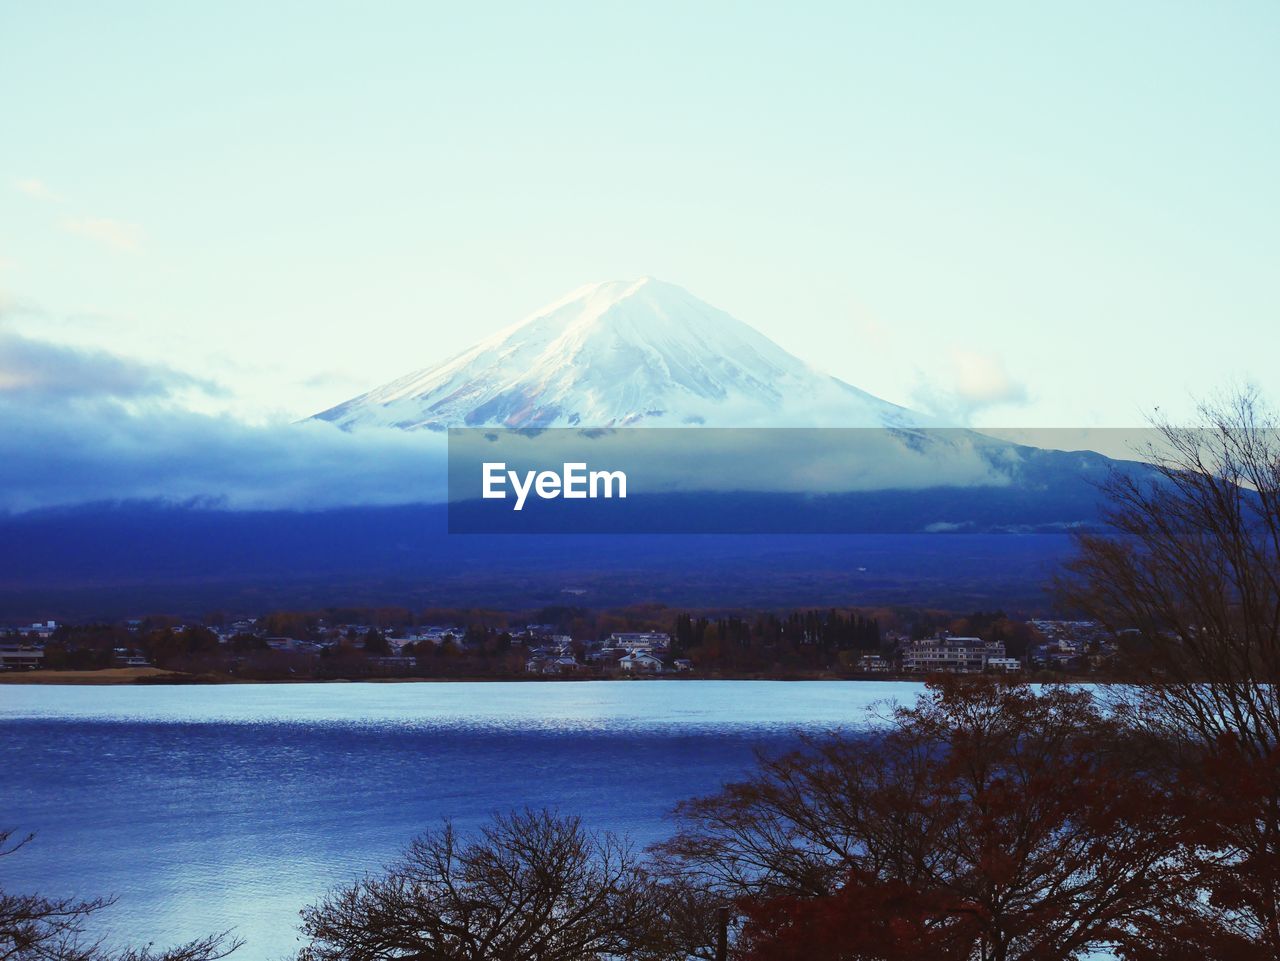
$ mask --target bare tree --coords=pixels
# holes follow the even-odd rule
[[[1157,422],[1159,441],[1146,452],[1155,477],[1118,472],[1107,485],[1111,533],[1084,536],[1059,588],[1064,601],[1113,629],[1134,683],[1111,688],[1112,700],[1135,729],[1154,735],[1152,744],[1176,746],[1170,757],[1200,826],[1213,902],[1233,909],[1236,935],[1268,957],[1280,957],[1280,433],[1275,416],[1253,390],[1243,390],[1223,401],[1201,406],[1201,423],[1190,428]]]
[[[84,900],[69,898],[53,898],[37,894],[16,894],[0,890],[0,961],[216,961],[232,953],[243,943],[224,934],[205,937],[173,948],[156,951],[149,946],[111,949],[100,939],[92,939],[85,933],[90,916],[114,903],[115,898],[101,897]],[[0,831],[0,857],[12,855],[32,840],[32,834],[16,839],[12,831]]]
[[[528,811],[497,817],[472,837],[461,837],[449,823],[414,840],[405,856],[382,873],[338,890],[302,912],[304,935],[311,940],[299,955],[300,961],[397,961],[401,959],[437,959],[443,961],[589,961],[608,958],[634,958],[649,961],[688,956],[682,951],[697,928],[681,920],[675,892],[644,871],[628,844],[612,835],[588,832],[577,818]]]
[[[1201,407],[1202,424],[1190,428],[1157,422],[1159,441],[1144,452],[1154,469],[1154,479],[1139,472],[1115,472],[1104,487],[1111,505],[1105,517],[1113,531],[1079,538],[1079,551],[1059,589],[1067,602],[1112,628],[1123,640],[1128,664],[1142,683],[1140,716],[1176,735],[1190,733],[1208,743],[1227,733],[1247,750],[1263,757],[1280,744],[1280,576],[1280,436],[1275,419],[1253,391],[1245,391],[1224,402]]]

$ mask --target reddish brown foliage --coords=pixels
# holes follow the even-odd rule
[[[932,919],[952,914],[958,906],[939,895],[927,895],[903,883],[852,872],[841,889],[827,898],[780,897],[757,902],[745,901],[746,927],[738,955],[758,961],[860,961],[866,959],[901,961],[948,956],[949,941],[973,942],[978,934],[972,923],[954,925],[949,929],[932,923]]]
[[[1205,925],[1197,897],[1198,868],[1188,857],[1187,823],[1169,803],[1167,791],[1134,761],[1120,729],[1097,710],[1087,692],[1058,688],[1042,692],[992,679],[946,679],[933,682],[917,706],[895,712],[888,730],[874,737],[826,739],[792,755],[764,762],[760,777],[684,807],[687,827],[664,850],[686,870],[736,896],[748,916],[740,945],[741,957],[765,961],[806,957],[844,961],[914,957],[1040,961],[1081,957],[1108,946],[1141,958],[1161,925]]]

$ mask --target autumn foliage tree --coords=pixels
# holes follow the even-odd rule
[[[979,678],[933,680],[917,705],[893,711],[885,729],[864,735],[812,739],[802,750],[764,761],[757,776],[681,807],[682,829],[661,851],[671,868],[739,903],[746,916],[738,955],[757,961],[929,958],[1043,961],[1078,958],[1108,947],[1133,958],[1154,957],[1159,926],[1180,923],[1200,931],[1213,923],[1197,897],[1198,875],[1182,819],[1157,779],[1145,776],[1117,724],[1102,713],[1087,692],[1057,687],[1038,692],[1026,685]]]

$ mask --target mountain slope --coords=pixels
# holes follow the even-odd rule
[[[649,278],[593,284],[577,290],[438,366],[419,370],[316,415],[347,429],[371,426],[440,430],[457,426],[549,427],[558,426],[809,426],[875,427],[916,425],[922,418],[815,369],[745,324],[676,286]]]

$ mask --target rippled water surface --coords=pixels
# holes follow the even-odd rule
[[[750,771],[755,750],[777,751],[794,743],[798,731],[863,726],[875,702],[913,700],[919,685],[890,682],[641,681],[637,682],[334,684],[112,687],[0,685],[0,826],[38,833],[34,843],[0,862],[0,888],[82,896],[112,893],[120,898],[95,927],[113,937],[162,944],[233,926],[247,942],[237,959],[281,959],[296,949],[297,910],[329,888],[390,861],[413,835],[449,816],[464,829],[510,806],[549,806],[646,843],[665,837],[671,806]]]

